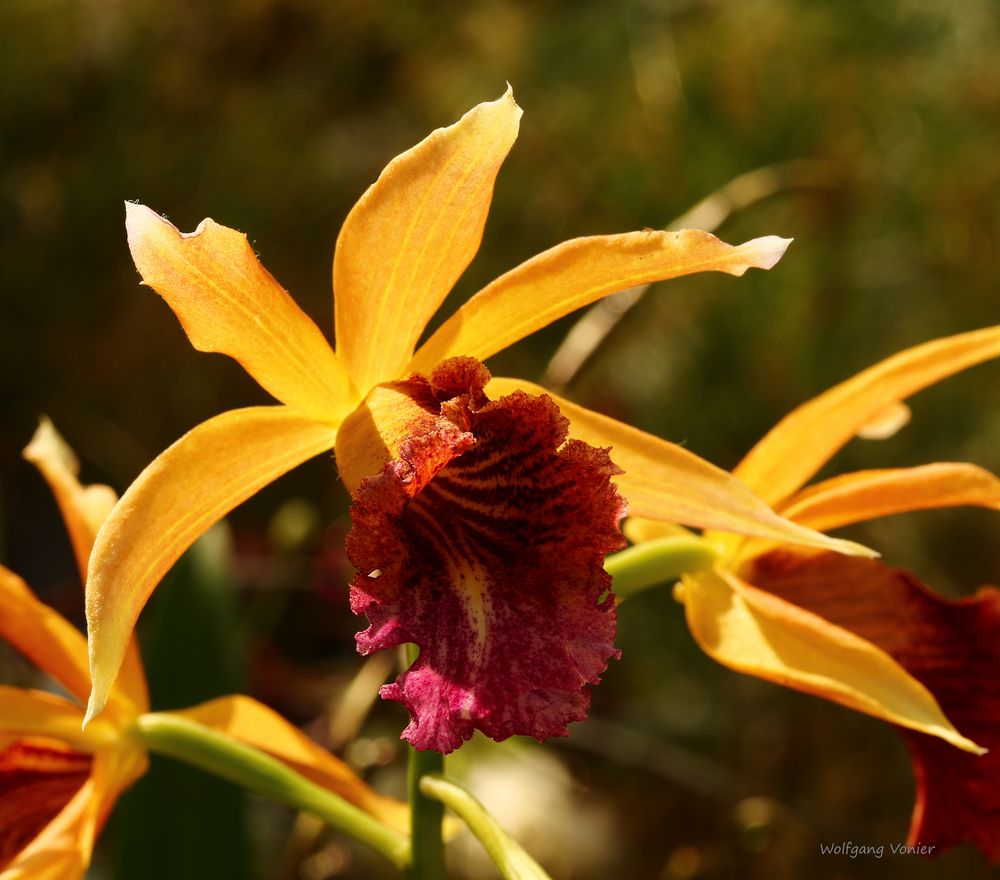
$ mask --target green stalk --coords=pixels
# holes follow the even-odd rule
[[[420,786],[423,793],[442,802],[460,817],[479,840],[505,880],[552,880],[549,876],[516,841],[503,830],[477,799],[456,782],[444,776],[435,774],[423,776]]]
[[[383,824],[364,811],[326,789],[306,779],[278,760],[257,749],[194,721],[168,713],[147,713],[137,719],[132,733],[150,751],[183,761],[275,801],[312,814],[383,855],[401,870],[410,863],[410,845],[407,837]]]
[[[617,600],[621,601],[645,589],[678,579],[682,574],[708,568],[718,559],[718,553],[707,541],[695,535],[672,535],[635,545],[605,558],[605,569],[613,577],[613,588]]]
[[[421,783],[427,774],[443,773],[444,756],[433,750],[419,751],[410,746],[409,751],[408,776],[408,794],[411,811],[412,860],[407,873],[408,880],[445,880],[445,858],[442,831],[444,807],[440,802],[428,797],[422,790]],[[406,656],[411,666],[419,653],[416,645],[406,644]]]

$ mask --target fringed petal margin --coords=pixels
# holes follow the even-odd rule
[[[615,610],[603,556],[624,546],[618,527],[626,508],[609,481],[618,472],[606,452],[566,438],[567,423],[551,400],[518,392],[491,403],[483,396],[486,369],[472,359],[455,359],[440,366],[425,384],[438,401],[440,426],[452,428],[451,447],[442,450],[442,432],[417,433],[400,446],[400,454],[355,491],[347,553],[359,572],[351,587],[351,609],[369,617],[371,626],[356,638],[362,655],[411,641],[421,647],[418,660],[381,694],[406,705],[412,720],[402,735],[417,748],[451,752],[478,729],[498,740],[520,733],[541,739],[567,733],[566,723],[586,717],[590,699],[583,686],[597,682],[614,650]]]
[[[553,395],[549,395],[570,423],[570,435],[596,447],[611,447],[615,463],[622,469],[614,482],[625,497],[634,516],[764,538],[799,545],[820,547],[850,554],[874,555],[872,551],[852,542],[829,537],[780,517],[735,477],[681,447]],[[519,379],[494,378],[489,385],[490,393],[507,394],[519,389],[530,394],[549,394],[542,387]]]
[[[335,793],[403,833],[409,833],[409,809],[405,804],[376,793],[343,762],[319,746],[275,712],[253,699],[243,696],[229,696],[210,701],[189,709],[169,713],[184,717],[219,731],[272,755],[314,782]]]
[[[1000,862],[1000,617],[1000,589],[984,587],[971,597],[956,601],[940,598],[909,573],[868,560],[850,559],[832,554],[808,555],[781,550],[753,560],[745,573],[760,589],[839,625],[882,648],[934,694],[941,706],[960,731],[990,751],[982,757],[955,749],[940,739],[901,729],[913,759],[918,789],[908,842],[934,845],[937,852],[964,842],[975,844],[994,864]]]

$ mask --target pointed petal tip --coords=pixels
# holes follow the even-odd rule
[[[956,732],[950,735],[940,734],[940,737],[961,750],[972,754],[978,757],[982,757],[989,753],[989,749],[980,745]]]
[[[523,109],[517,103],[513,95],[512,86],[509,81],[506,84],[506,91],[496,103],[504,103],[510,105],[515,109],[518,121],[523,114]]]
[[[827,536],[824,546],[844,555],[864,558],[875,559],[879,558],[882,554],[875,550],[859,543],[843,539],[829,538]]]
[[[96,691],[92,689],[86,710],[82,721],[81,730],[85,730],[90,722],[103,712],[107,700],[98,698]]]
[[[136,248],[141,246],[143,242],[157,227],[168,226],[176,232],[176,228],[155,211],[139,202],[125,201],[126,215],[125,223],[127,236],[127,241],[134,260],[137,259]]]
[[[22,450],[22,457],[27,461],[34,464],[47,460],[53,460],[75,475],[79,470],[79,463],[74,453],[59,433],[50,419],[44,414],[39,417],[39,424],[30,441]]]
[[[771,235],[758,238],[746,243],[745,247],[752,247],[755,252],[755,260],[754,265],[758,268],[768,270],[778,263],[794,239]]]

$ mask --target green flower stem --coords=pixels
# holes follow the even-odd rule
[[[692,572],[708,568],[718,559],[718,553],[709,542],[695,535],[672,535],[635,545],[605,558],[605,569],[613,577],[613,588],[618,602],[650,587],[676,580],[685,572]]]
[[[407,874],[408,880],[443,880],[445,876],[445,859],[442,829],[444,808],[440,802],[428,797],[422,790],[421,783],[427,774],[443,773],[444,756],[433,750],[419,751],[410,746],[409,751],[408,778],[408,792],[411,814],[412,861]],[[406,656],[411,666],[418,654],[418,646],[406,644]]]
[[[503,830],[477,799],[456,782],[441,774],[423,775],[420,784],[421,792],[444,803],[461,818],[481,843],[505,880],[552,880],[549,876],[516,841]]]
[[[132,733],[150,751],[183,761],[270,799],[317,816],[333,827],[380,853],[402,870],[410,863],[410,843],[407,837],[384,825],[367,813],[326,789],[306,779],[278,760],[257,749],[194,721],[168,713],[147,713],[137,719]]]

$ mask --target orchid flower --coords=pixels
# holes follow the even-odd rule
[[[908,839],[942,850],[962,842],[974,843],[995,863],[1000,856],[1000,589],[984,586],[967,599],[948,600],[931,591],[912,574],[879,562],[715,532],[703,536],[709,548],[704,566],[684,573],[679,592],[693,637],[710,656],[733,669],[825,698],[899,726],[913,759],[918,791]],[[786,517],[801,525],[824,530],[909,511],[971,505],[1000,511],[1000,478],[973,464],[952,462],[842,474],[802,488],[854,436],[887,436],[909,419],[904,399],[950,375],[1000,355],[1000,326],[934,340],[898,353],[800,406],[766,434],[733,472]],[[625,531],[644,548],[686,541],[649,520],[630,523]]]
[[[209,728],[262,751],[394,827],[405,827],[405,807],[370,790],[350,769],[264,706],[244,697],[226,697],[180,712],[148,714],[149,704],[144,671],[134,640],[129,643],[118,680],[110,690],[105,713],[83,730],[83,704],[90,690],[86,641],[78,629],[37,599],[20,577],[0,565],[0,636],[60,684],[68,696],[0,684],[0,880],[75,880],[86,873],[96,837],[120,794],[142,776],[148,766],[147,745],[139,730],[143,719],[181,719]],[[117,499],[106,485],[83,486],[77,481],[77,459],[46,420],[25,451],[25,457],[39,468],[55,495],[67,527],[82,574],[98,527]]]
[[[635,452],[643,466],[621,474],[606,451],[635,437],[627,426],[582,410],[589,443],[577,439],[575,416],[560,411],[544,392],[487,398],[483,360],[575,309],[630,286],[702,271],[741,275],[750,267],[771,268],[788,243],[772,235],[733,247],[702,231],[643,232],[578,238],[545,251],[485,286],[418,347],[427,324],[479,248],[498,169],[515,140],[521,113],[509,90],[394,159],[350,212],[338,237],[333,264],[336,350],[258,261],[245,236],[209,220],[187,235],[144,206],[127,205],[128,242],[139,274],[174,310],[195,348],[232,355],[281,405],[231,410],[196,427],[158,457],[135,481],[98,536],[86,587],[93,690],[88,718],[103,708],[137,616],[153,589],[182,552],[214,522],[266,484],[308,458],[335,448],[337,469],[354,502],[347,554],[359,571],[351,587],[351,608],[372,624],[356,638],[361,654],[410,642],[421,648],[418,660],[381,694],[406,705],[412,719],[403,735],[417,748],[450,752],[478,728],[498,740],[519,732],[541,739],[566,732],[566,722],[584,718],[589,704],[584,685],[597,682],[614,650],[615,611],[602,558],[624,544],[618,528],[627,499],[634,513],[850,553],[862,551],[777,517],[735,478],[672,444],[648,436]]]

